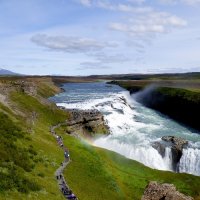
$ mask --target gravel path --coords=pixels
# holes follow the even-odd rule
[[[52,126],[50,129],[51,134],[54,136],[57,141],[59,146],[63,149],[64,155],[64,160],[61,164],[59,168],[56,170],[55,175],[55,176],[57,180],[60,191],[61,191],[66,199],[71,199],[78,200],[78,198],[74,195],[72,191],[67,184],[67,183],[63,175],[63,172],[67,165],[71,162],[70,159],[69,153],[68,149],[64,146],[62,139],[63,138],[56,134],[55,129],[62,125],[63,124],[59,124],[55,126]]]

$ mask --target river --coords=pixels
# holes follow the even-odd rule
[[[170,148],[166,148],[164,158],[159,154],[157,150],[152,147],[152,143],[156,141],[160,141],[162,136],[171,135],[181,137],[189,141],[188,147],[183,150],[183,154],[179,163],[179,172],[184,172],[200,176],[200,135],[197,131],[191,130],[169,118],[151,109],[145,107],[134,100],[134,95],[130,96],[129,92],[122,88],[116,85],[109,85],[104,82],[97,82],[95,83],[67,83],[63,85],[64,92],[56,95],[50,99],[58,104],[57,105],[72,109],[97,109],[103,113],[104,118],[110,129],[110,135],[98,138],[94,141],[94,145],[114,151],[128,158],[139,161],[145,165],[155,169],[172,171],[172,157]]]

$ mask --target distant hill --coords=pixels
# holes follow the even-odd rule
[[[150,80],[154,79],[165,80],[181,80],[196,79],[200,79],[200,72],[190,72],[186,73],[173,73],[155,74],[121,74],[103,75],[94,75],[88,76],[88,78],[97,79],[109,79],[126,80]]]
[[[12,75],[10,76],[17,75],[21,75],[19,74],[5,69],[0,68],[0,76],[5,75]]]

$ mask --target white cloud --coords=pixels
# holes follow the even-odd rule
[[[150,9],[150,7],[146,6],[144,6],[145,2],[147,5],[147,1],[145,0],[127,0],[121,1],[124,3],[119,3],[119,1],[105,0],[75,0],[77,1],[83,5],[89,7],[94,6],[92,7],[97,7],[112,10],[116,10],[124,12],[136,12]],[[165,4],[170,4],[175,5],[179,3],[180,3],[192,6],[195,5],[200,4],[200,0],[156,0],[159,2]]]
[[[170,15],[169,13],[151,11],[153,12],[148,13],[145,15],[141,15],[135,18],[136,17],[131,18],[127,23],[115,22],[110,24],[110,28],[114,30],[120,31],[128,33],[132,35],[142,35],[150,33],[164,33],[168,32],[173,28],[177,28],[182,27],[187,25],[187,23],[185,20],[174,15]]]
[[[103,0],[79,0],[79,2],[83,5],[88,7],[93,6],[93,7],[105,9],[115,11],[126,12],[130,12],[139,13],[148,12],[152,10],[152,8],[148,6],[139,6],[145,1],[143,0],[126,0],[121,3],[115,1]]]
[[[128,0],[128,2],[140,4],[144,3],[146,0]]]
[[[180,0],[157,0],[161,3],[166,4],[175,4]]]
[[[166,4],[172,4],[177,5],[175,4],[181,3],[192,6],[195,5],[200,4],[200,0],[159,0],[159,2]]]
[[[146,45],[152,44],[152,42],[158,34],[168,33],[174,29],[183,27],[187,25],[187,21],[175,15],[166,12],[162,12],[155,10],[152,6],[148,6],[148,2],[145,0],[122,0],[124,1],[116,0],[115,1],[109,0],[90,0],[90,6],[94,8],[99,8],[107,10],[119,12],[124,13],[123,19],[118,19],[118,21],[108,22],[110,29],[127,34],[132,37],[128,40],[130,44],[126,45],[133,48],[136,53],[144,56],[145,50]],[[174,3],[179,0],[161,0],[166,2]],[[97,64],[98,67],[102,62],[101,61]],[[81,3],[84,5],[83,3],[79,1]]]
[[[155,11],[152,7],[146,6],[143,5],[147,1],[143,0],[124,0],[123,3],[118,3],[122,1],[100,0],[90,0],[90,4],[94,7],[103,8],[109,10],[124,12],[130,14],[131,14],[132,17],[128,20],[124,22],[114,22],[110,23],[110,28],[114,30],[120,31],[128,33],[132,35],[143,35],[147,33],[164,33],[168,32],[174,28],[176,28],[183,27],[187,25],[187,21],[175,15],[171,15],[170,13]],[[159,0],[163,2],[174,3],[178,1],[178,0]],[[180,1],[187,1],[191,3],[191,2],[196,1],[200,1],[200,0],[179,0]],[[142,4],[142,5],[142,6],[138,6],[137,4]],[[79,0],[82,4],[84,3],[80,0]]]
[[[182,2],[188,4],[189,5],[193,5],[200,4],[200,0],[182,0]]]
[[[95,51],[99,51],[107,47],[116,47],[116,44],[112,43],[104,42],[100,42],[96,40],[88,38],[84,38],[67,36],[49,36],[45,34],[37,34],[32,37],[31,40],[33,42],[40,46],[45,47],[52,50],[61,51],[71,53],[83,53]]]
[[[139,7],[137,7],[129,5],[124,4],[120,4],[116,6],[115,5],[115,10],[121,11],[124,12],[130,12],[139,13],[143,13],[152,11],[152,8],[147,6]]]
[[[91,6],[92,4],[92,0],[79,0],[81,4],[83,4],[85,6]]]
[[[119,54],[109,54],[101,53],[97,53],[94,55],[96,59],[97,60],[103,63],[121,63],[129,61],[129,58],[122,54],[123,53]]]
[[[80,66],[78,69],[78,70],[91,69],[107,69],[111,68],[109,64],[118,63],[116,64],[128,62],[130,61],[130,58],[124,55],[122,54],[124,53],[118,54],[112,54],[108,53],[108,54],[101,52],[99,53],[94,53],[88,55],[96,60],[94,61],[88,61],[80,63],[81,68]]]

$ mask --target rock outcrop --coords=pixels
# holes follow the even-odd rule
[[[165,183],[164,184],[160,184],[156,182],[152,181],[147,186],[145,190],[141,200],[193,200],[193,198],[189,196],[187,196],[177,191],[175,186],[173,184],[169,184]]]
[[[37,87],[35,83],[30,81],[18,80],[14,80],[16,81],[7,81],[6,83],[2,84],[0,84],[0,93],[3,94],[7,95],[9,93],[13,91],[19,91],[29,94],[27,95],[35,96],[37,93]]]
[[[182,151],[184,147],[188,144],[188,141],[182,138],[173,136],[163,136],[161,139],[163,140],[159,142],[157,141],[152,144],[152,148],[153,146],[162,156],[163,157],[165,156],[165,152],[166,148],[167,147],[171,148],[172,156],[172,163],[174,171],[177,171],[177,167],[181,158],[182,154]]]
[[[87,137],[91,137],[97,134],[107,134],[109,133],[109,129],[105,122],[104,118],[102,114],[102,113],[97,110],[86,110],[70,109],[72,110],[67,110],[70,114],[71,117],[70,118],[67,122],[68,128],[69,126],[69,131],[68,133],[78,132],[78,133],[83,135]]]
[[[188,143],[188,141],[182,138],[173,136],[163,136],[162,139],[164,141],[170,143],[171,148],[172,152],[172,158],[174,163],[178,163],[179,162],[182,155],[182,151],[185,145],[186,146]]]
[[[162,141],[171,142],[177,150],[182,151],[182,150],[184,146],[184,145],[188,144],[188,141],[182,138],[173,136],[164,136],[160,139],[164,140]]]

